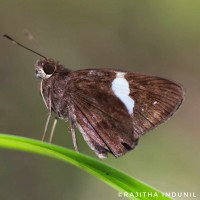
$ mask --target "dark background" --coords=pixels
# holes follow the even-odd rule
[[[58,60],[72,70],[95,67],[111,67],[152,74],[175,80],[183,85],[187,91],[185,102],[177,113],[172,119],[143,137],[138,148],[122,158],[116,159],[110,155],[108,160],[103,161],[163,191],[190,191],[200,195],[199,183],[200,177],[199,169],[200,159],[199,131],[200,113],[200,2],[188,0],[161,1],[151,0],[137,1],[133,0],[85,1],[64,0],[60,1],[47,0],[41,1],[37,0],[33,1],[23,0],[15,1],[0,1],[0,35],[6,33],[31,48],[47,56]],[[57,199],[61,200],[68,199],[119,199],[117,192],[102,182],[90,175],[70,165],[48,158],[30,154],[0,149],[0,200],[13,200]],[[14,45],[4,38],[0,38],[0,132],[38,139],[41,139],[42,134],[47,115],[47,111],[39,94],[39,83],[34,74],[34,64],[39,57],[25,50]],[[53,142],[69,148],[73,148],[71,136],[65,123],[61,120],[58,124]],[[78,139],[81,152],[96,157],[83,140],[79,133]],[[34,39],[25,36],[28,30],[33,35]]]

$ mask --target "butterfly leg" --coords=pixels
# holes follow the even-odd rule
[[[46,140],[45,139],[48,126],[51,116],[51,100],[49,97],[49,103],[48,101],[49,105],[48,106],[46,105],[48,109],[48,115],[44,130],[42,138],[42,141]]]
[[[48,126],[51,116],[51,110],[49,110],[47,119],[44,130],[42,138],[42,141],[46,140],[45,139]]]
[[[52,141],[53,137],[56,125],[57,125],[58,118],[56,117],[55,117],[51,131],[49,141],[50,144]]]
[[[78,147],[76,138],[75,129],[75,125],[73,119],[69,118],[69,123],[70,129],[72,136],[73,143],[75,151],[79,152],[78,151]]]
[[[75,151],[79,152],[78,151],[78,147],[76,137],[75,130],[75,126],[74,111],[75,113],[73,102],[72,103],[71,99],[69,99],[68,102],[69,105],[67,109],[68,109],[68,115],[69,123],[70,131],[72,135],[73,144]]]

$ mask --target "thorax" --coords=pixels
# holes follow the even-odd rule
[[[69,96],[67,92],[67,84],[68,80],[66,75],[66,77],[53,76],[53,77],[41,81],[41,84],[40,89],[41,95],[48,110],[54,111],[58,118],[66,118],[68,114],[67,113],[67,104]]]

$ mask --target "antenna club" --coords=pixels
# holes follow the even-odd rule
[[[6,34],[5,34],[2,36],[8,39],[12,41],[11,42],[14,44],[18,44],[13,40],[15,39],[13,39],[9,36]]]

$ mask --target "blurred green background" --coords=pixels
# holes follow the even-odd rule
[[[23,44],[47,56],[58,60],[67,67],[73,70],[92,67],[111,67],[152,74],[175,80],[183,85],[187,92],[184,104],[172,119],[144,136],[137,149],[116,160],[111,154],[105,162],[165,192],[181,191],[186,192],[195,192],[196,196],[200,196],[199,182],[200,178],[200,136],[199,132],[200,120],[200,1],[190,0],[176,0],[172,1],[166,0],[146,0],[142,1],[130,0],[106,0],[96,1],[88,0],[84,1],[68,0],[52,1],[0,0],[0,35],[7,33]],[[81,199],[119,199],[117,192],[92,176],[76,168],[61,162],[44,157],[0,149],[0,200],[16,200],[57,199],[61,200],[70,199],[76,200]],[[38,56],[11,44],[8,40],[0,37],[0,132],[13,134],[37,139],[41,139],[43,130],[47,115],[47,111],[39,94],[39,83],[34,74],[34,65]],[[73,149],[71,136],[65,122],[59,121],[53,143]],[[79,148],[81,152],[96,157],[83,140],[82,136],[78,134]],[[31,40],[24,34],[28,29],[35,38]]]

